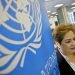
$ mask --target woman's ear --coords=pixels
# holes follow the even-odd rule
[[[55,40],[55,44],[58,49],[62,48],[61,47],[60,44],[56,41]]]
[[[56,41],[55,43],[57,47],[58,50],[62,53],[63,53],[63,51],[59,42]]]

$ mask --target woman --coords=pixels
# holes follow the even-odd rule
[[[75,25],[67,24],[62,24],[60,25],[55,28],[53,33],[54,39],[56,43],[57,47],[57,51],[56,51],[58,63],[60,71],[60,74],[62,75],[66,75],[64,74],[69,75],[75,75]]]

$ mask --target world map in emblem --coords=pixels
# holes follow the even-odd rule
[[[41,47],[41,41],[42,35],[41,31],[42,29],[41,16],[40,9],[40,5],[38,0],[0,0],[0,30],[1,28],[0,33],[0,75],[3,74],[7,74],[13,71],[17,66],[24,67],[25,67],[24,64],[26,56],[28,49],[32,54],[36,55],[37,53],[37,49]],[[20,65],[18,64],[19,62],[20,64]]]

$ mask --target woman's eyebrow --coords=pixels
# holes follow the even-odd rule
[[[68,41],[72,39],[70,39],[66,39],[63,41]]]

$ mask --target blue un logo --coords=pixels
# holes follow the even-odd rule
[[[1,27],[0,38],[1,42],[0,47],[0,74],[7,74],[13,71],[13,69],[14,71],[16,67],[19,66],[22,68],[22,67],[26,67],[24,65],[24,63],[26,56],[28,50],[32,52],[33,54],[37,54],[36,50],[39,48],[40,48],[41,44],[41,36],[42,38],[41,32],[42,26],[41,21],[40,6],[38,0],[0,0],[0,29]]]

